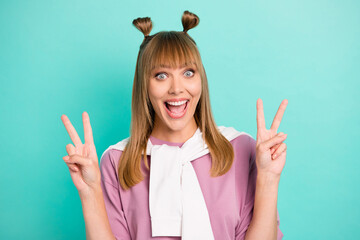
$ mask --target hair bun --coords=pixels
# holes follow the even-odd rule
[[[133,20],[133,22],[132,22],[135,27],[144,34],[145,37],[149,35],[152,29],[152,22],[150,18],[148,17],[142,17],[144,18],[139,17],[139,18]]]
[[[187,11],[184,11],[182,18],[183,32],[187,32],[188,30],[193,28],[197,26],[199,23],[199,17],[197,15],[186,10]]]

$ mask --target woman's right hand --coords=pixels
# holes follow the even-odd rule
[[[66,163],[69,168],[70,173],[72,180],[80,195],[88,193],[99,188],[100,187],[101,177],[96,150],[93,139],[92,130],[88,114],[84,111],[82,115],[83,120],[85,140],[85,143],[83,144],[75,129],[66,115],[62,115],[61,119],[74,145],[70,144],[66,145],[67,156],[63,157],[64,162]]]

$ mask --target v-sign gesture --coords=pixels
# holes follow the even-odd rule
[[[286,139],[287,135],[281,132],[277,133],[278,129],[288,102],[286,99],[282,101],[277,112],[270,129],[266,129],[264,115],[263,107],[263,103],[261,99],[257,99],[257,128],[256,151],[256,163],[258,171],[258,174],[270,174],[279,178],[285,164],[286,156],[286,151],[287,145],[282,142]]]
[[[67,165],[68,165],[73,182],[79,193],[87,193],[93,189],[95,189],[100,185],[101,179],[101,175],[98,163],[98,159],[93,139],[92,130],[89,117],[87,113],[83,112],[82,116],[83,120],[85,140],[85,143],[83,144],[75,129],[66,115],[61,116],[62,121],[72,141],[75,145],[70,144],[66,145],[68,156],[63,157],[63,159]]]

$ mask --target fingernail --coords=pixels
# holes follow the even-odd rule
[[[63,159],[65,161],[69,161],[69,156],[64,156]]]

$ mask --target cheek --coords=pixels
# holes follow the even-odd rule
[[[201,86],[201,80],[199,79],[198,81],[192,82],[193,83],[189,84],[188,89],[189,93],[195,98],[199,98],[201,94],[202,87]]]
[[[154,101],[158,101],[164,94],[165,92],[166,94],[166,90],[163,85],[164,84],[160,84],[155,81],[150,80],[149,83],[148,87],[148,91],[149,97],[153,104],[154,104]]]

